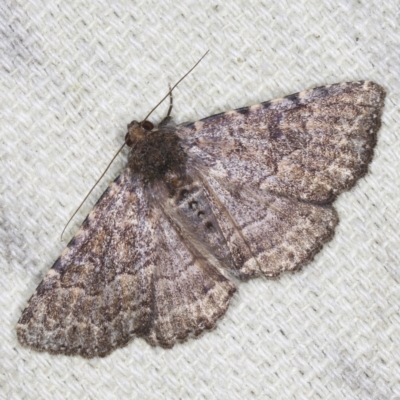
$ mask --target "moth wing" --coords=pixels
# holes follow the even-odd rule
[[[212,116],[188,125],[178,126],[178,133],[182,139],[189,156],[205,168],[208,174],[227,180],[233,185],[241,186],[245,185],[289,196],[303,200],[322,203],[331,202],[336,195],[352,187],[358,179],[365,174],[373,153],[385,95],[384,89],[375,83],[368,81],[362,82],[343,83],[317,88],[288,96],[283,98]]]
[[[179,189],[177,196],[169,197],[164,204],[165,212],[171,216],[188,245],[193,247],[192,253],[199,252],[202,256],[215,261],[221,267],[241,279],[262,274],[273,278],[284,271],[294,271],[311,260],[327,241],[331,239],[338,221],[337,214],[331,205],[312,204],[276,194],[253,189],[236,188],[223,179],[218,179],[200,169],[189,169],[190,181]],[[168,198],[162,195],[158,198]]]
[[[151,197],[139,180],[127,169],[110,186],[100,199],[68,246],[47,274],[30,300],[17,325],[17,333],[20,343],[42,351],[87,357],[104,356],[119,347],[126,345],[129,340],[136,336],[142,337],[151,344],[170,347],[176,342],[215,326],[217,319],[224,314],[236,287],[205,259],[191,251],[167,215],[151,201]]]
[[[312,260],[315,254],[322,249],[323,244],[330,240],[333,236],[338,220],[336,212],[330,204],[323,205],[300,201],[294,198],[282,196],[272,193],[266,193],[260,190],[234,189],[226,182],[204,175],[203,180],[206,192],[212,209],[233,259],[234,271],[238,277],[245,278],[262,274],[268,277],[275,277],[285,271],[293,272]]]

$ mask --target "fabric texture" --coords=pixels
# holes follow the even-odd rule
[[[400,203],[400,111],[400,7],[397,0],[333,1],[235,1],[223,3],[196,1],[82,1],[6,0],[0,4],[0,164],[1,221],[0,226],[0,398],[15,399],[177,399],[318,399],[400,399],[400,236],[398,232]],[[116,177],[126,161],[126,151],[120,155],[68,227],[61,242],[61,230],[122,143],[128,122],[142,119],[169,89],[209,48],[211,52],[174,92],[173,118],[180,123],[327,84],[364,79],[373,80],[388,90],[376,151],[368,173],[351,191],[341,195],[334,205],[341,219],[334,238],[300,273],[283,275],[279,280],[255,279],[241,285],[227,312],[214,331],[170,349],[152,348],[140,338],[102,359],[54,356],[19,346],[14,328],[29,298],[110,181]],[[154,111],[150,119],[157,124],[167,112],[167,102]]]

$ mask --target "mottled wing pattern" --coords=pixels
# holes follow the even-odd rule
[[[236,287],[201,255],[192,253],[173,223],[157,204],[152,204],[151,197],[139,179],[126,169],[103,195],[68,246],[41,283],[30,300],[17,325],[17,333],[20,342],[41,351],[71,355],[78,354],[85,357],[104,356],[116,348],[124,346],[134,336],[144,337],[150,344],[170,347],[176,342],[201,333],[205,329],[213,328],[218,318],[224,314]]]
[[[277,277],[281,272],[288,271],[293,272],[311,260],[316,253],[321,249],[323,244],[332,238],[338,220],[336,212],[332,206],[307,203],[296,199],[257,190],[248,190],[244,188],[237,190],[210,176],[204,180],[209,200],[235,264],[235,270],[236,275],[243,278],[263,274],[269,277]]]
[[[312,259],[315,253],[321,249],[322,245],[332,237],[338,220],[336,212],[331,205],[321,205],[302,202],[296,199],[244,188],[238,189],[223,180],[216,179],[210,175],[206,177],[196,171],[190,171],[191,181],[180,188],[178,195],[169,199],[165,206],[187,241],[192,245],[193,253],[198,252],[210,259],[216,259],[217,264],[233,273],[237,278],[246,278],[263,274],[270,277],[279,275],[282,271],[293,271]]]
[[[135,337],[142,337],[151,344],[166,347],[214,327],[218,318],[225,313],[236,286],[224,275],[227,269],[241,279],[259,275],[276,276],[285,271],[294,271],[310,260],[333,235],[338,218],[331,204],[337,194],[350,188],[367,170],[376,140],[385,93],[381,87],[372,82],[353,82],[317,88],[276,100],[206,118],[194,123],[176,127],[172,122],[150,131],[134,120],[128,127],[127,144],[132,146],[127,167],[103,195],[68,246],[41,283],[30,300],[17,325],[18,341],[41,351],[88,357],[103,356]]]
[[[333,235],[338,219],[331,203],[336,195],[352,186],[358,178],[365,173],[373,153],[385,92],[381,87],[372,82],[353,82],[333,85],[314,89],[250,107],[212,116],[191,124],[178,127],[178,133],[181,137],[193,164],[199,171],[212,209],[233,259],[233,269],[241,277],[258,275],[275,276],[284,271],[294,271],[309,261]]]
[[[323,203],[333,200],[337,194],[352,187],[358,178],[365,174],[376,142],[376,134],[380,126],[380,119],[385,93],[383,88],[370,81],[343,83],[313,89],[279,99],[209,117],[191,124],[178,127],[178,133],[184,140],[187,153],[200,164],[207,173],[224,179],[234,185],[242,186],[245,181],[249,186],[309,201]]]

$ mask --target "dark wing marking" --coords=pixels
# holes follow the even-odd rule
[[[150,344],[170,347],[175,343],[214,327],[218,318],[224,314],[236,287],[205,259],[192,253],[168,217],[149,201],[150,197],[140,181],[127,169],[107,190],[63,253],[43,280],[30,300],[17,325],[17,332],[19,341],[38,350],[86,357],[105,356],[116,348],[126,345],[129,340],[136,336],[144,337]]]
[[[385,95],[384,89],[375,83],[368,81],[337,84],[314,89],[250,107],[209,117],[191,124],[179,127],[177,132],[183,139],[188,155],[196,162],[203,166],[207,173],[224,179],[234,185],[242,186],[244,182],[249,186],[294,197],[299,199],[322,203],[331,202],[337,194],[352,187],[358,178],[365,174],[373,153]]]
[[[182,183],[176,193],[171,197],[164,191],[165,187],[163,184],[157,186],[157,197],[160,199],[165,199],[163,206],[165,211],[171,218],[179,228],[187,243],[193,249],[192,252],[198,252],[210,260],[220,268],[227,270],[235,269],[234,261],[226,242],[205,192],[203,184],[197,171],[187,166],[187,177],[186,181]]]

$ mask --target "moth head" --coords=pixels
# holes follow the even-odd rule
[[[128,125],[128,131],[125,137],[125,142],[127,146],[132,147],[135,142],[144,138],[145,135],[149,132],[153,130],[154,126],[150,121],[145,120],[141,122],[133,121],[129,124]]]

